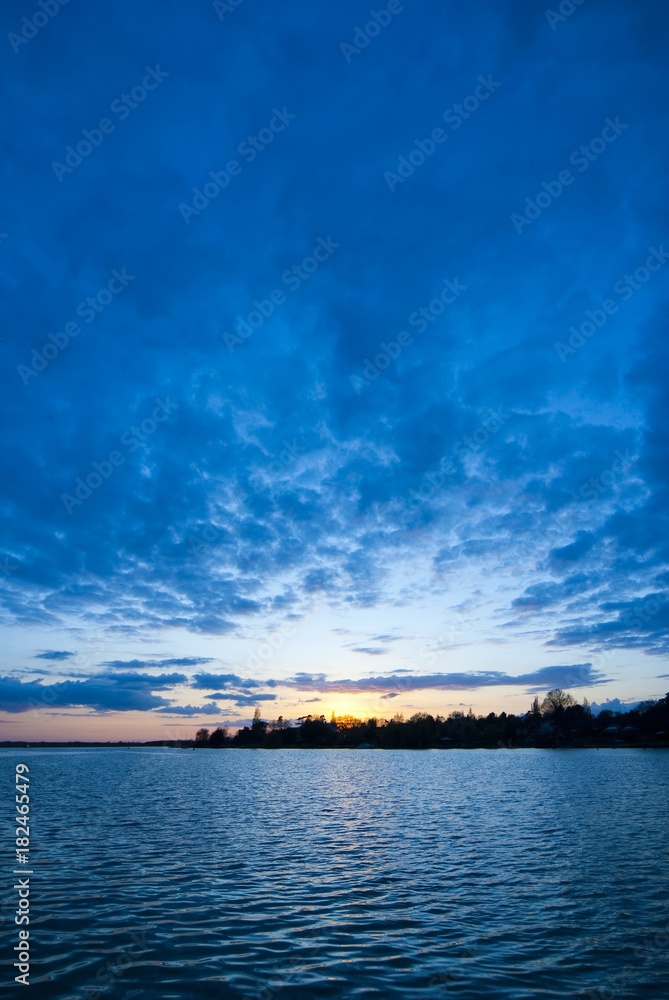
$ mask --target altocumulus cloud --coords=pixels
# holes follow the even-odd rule
[[[657,208],[665,194],[669,139],[664,129],[667,59],[657,41],[669,27],[668,6],[619,0],[580,7],[572,22],[551,31],[540,8],[524,0],[455,5],[426,2],[347,65],[338,47],[361,15],[353,0],[318,6],[318,22],[305,18],[305,4],[255,3],[220,25],[209,6],[119,2],[109,5],[72,4],[11,61],[13,103],[4,109],[11,162],[1,223],[13,243],[6,262],[8,288],[40,289],[40,294],[2,297],[5,378],[0,411],[11,431],[0,440],[5,518],[0,539],[0,602],[7,627],[66,629],[77,618],[120,638],[162,639],[177,632],[236,638],[250,625],[308,615],[317,605],[380,613],[370,633],[392,634],[392,605],[470,588],[472,614],[488,613],[475,591],[483,578],[496,590],[503,638],[512,641],[521,627],[585,660],[601,648],[668,654],[669,619],[661,599],[669,584],[669,343],[664,276],[638,280],[639,268],[663,238]],[[170,78],[61,185],[45,183],[49,163],[96,124],[142,68],[128,23],[151,38],[160,23],[160,54]],[[420,168],[420,175],[390,196],[381,173],[470,91],[480,72],[505,83],[491,104],[472,114]],[[283,101],[298,117],[201,214],[185,227],[176,206],[266,125],[269,110]],[[554,178],[571,150],[595,137],[605,117],[618,115],[630,128],[518,237],[509,216]],[[17,368],[48,344],[50,353],[80,304],[103,287],[113,266],[137,275],[29,386],[22,383]],[[95,707],[160,706],[159,687],[97,678],[53,684],[53,696]],[[625,273],[639,286],[564,365],[553,348],[600,306]],[[135,426],[133,451],[71,516],[58,500]],[[328,232],[342,246],[271,314],[268,297]],[[474,688],[542,684],[548,675],[483,672],[430,675],[423,686]],[[348,378],[407,327],[414,341],[357,397]],[[234,355],[226,351],[222,335],[253,310],[261,303],[267,319]],[[456,274],[468,285],[468,293],[428,324],[420,312]],[[125,661],[110,647],[109,671],[207,665],[192,658]],[[145,432],[156,397],[178,400],[180,418]],[[318,680],[322,690],[390,690],[389,678],[359,681]],[[633,471],[609,475],[617,452],[635,455]],[[421,74],[396,73],[407,52],[420,53]],[[249,694],[248,681],[220,680],[210,690]],[[487,423],[491,410],[509,416],[494,434]],[[211,95],[246,92],[249,100],[220,102]],[[235,36],[224,61],[219,28]],[[368,654],[387,639],[356,641]],[[32,693],[10,687],[13,706]],[[92,77],[81,52],[97,53]]]

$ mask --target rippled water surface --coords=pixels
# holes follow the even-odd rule
[[[367,998],[558,998],[584,996],[669,997],[669,752],[648,750],[524,751],[192,751],[169,749],[1,750],[4,846],[2,990],[18,996],[102,1000],[106,998]],[[12,848],[13,773],[18,760],[31,766],[31,992],[14,984],[11,951],[15,941]]]

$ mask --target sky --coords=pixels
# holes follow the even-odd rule
[[[198,726],[239,728],[258,706],[266,719],[350,713],[362,717],[462,710],[524,712],[536,695],[558,686],[600,705],[662,697],[669,687],[669,497],[667,112],[666,7],[637,0],[486,0],[470,5],[430,0],[312,4],[304,0],[94,5],[10,0],[0,12],[5,146],[0,214],[2,293],[2,534],[0,538],[0,739],[120,740],[191,737]]]

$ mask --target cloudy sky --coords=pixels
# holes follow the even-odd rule
[[[534,694],[559,686],[598,702],[662,696],[669,686],[667,303],[668,284],[666,10],[647,0],[484,1],[472,5],[414,0],[370,7],[359,0],[313,5],[304,0],[92,5],[9,1],[2,10],[5,160],[0,215],[3,295],[2,354],[1,720],[4,738],[152,739],[191,734],[199,724],[241,726],[258,704],[267,718],[338,712],[389,717],[398,711],[526,711]]]

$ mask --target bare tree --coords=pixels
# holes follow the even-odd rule
[[[561,689],[554,689],[548,692],[542,704],[541,708],[542,714],[549,715],[559,710],[573,706],[577,704],[576,700],[569,694]]]
[[[205,728],[201,728],[196,732],[195,739],[196,742],[204,744],[208,742],[209,738],[209,729]]]

